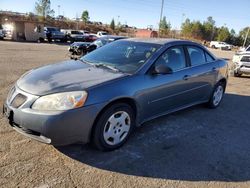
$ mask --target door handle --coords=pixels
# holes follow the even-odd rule
[[[190,75],[185,75],[183,78],[183,80],[188,80],[190,77]]]

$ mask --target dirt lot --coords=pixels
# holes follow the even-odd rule
[[[104,153],[96,151],[88,145],[84,146],[76,145],[57,148],[28,139],[12,130],[5,118],[0,114],[0,187],[38,187],[42,188],[55,187],[156,187],[250,187],[250,120],[250,77],[238,78],[231,77],[224,100],[219,108],[215,110],[208,109],[201,105],[148,122],[143,127],[139,128],[124,147],[113,152]],[[47,64],[67,59],[67,46],[52,44],[41,44],[6,42],[0,41],[0,106],[2,106],[10,86],[26,71]],[[216,55],[228,59],[232,58],[233,52],[214,51]]]

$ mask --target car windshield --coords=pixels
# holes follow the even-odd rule
[[[122,72],[129,73],[133,73],[137,71],[161,46],[160,44],[146,43],[142,42],[126,41],[119,40],[121,41],[116,41],[102,47],[82,57],[81,60],[87,63],[89,63],[95,65],[100,65],[100,64],[113,67],[113,68],[117,69]]]
[[[83,33],[79,31],[71,31],[71,34],[81,34],[82,36]]]
[[[53,31],[60,31],[60,29],[54,28],[47,28],[47,30],[52,32]]]
[[[99,39],[93,42],[93,45],[94,43],[97,47],[98,48],[108,43],[108,40],[103,39]]]

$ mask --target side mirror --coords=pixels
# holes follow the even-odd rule
[[[172,74],[173,72],[173,70],[171,68],[164,64],[160,64],[160,65],[155,66],[153,70],[153,74]]]

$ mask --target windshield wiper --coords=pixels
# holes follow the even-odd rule
[[[116,72],[122,72],[122,71],[113,66],[108,65],[103,63],[92,63],[82,59],[79,60],[82,61],[84,63],[91,65],[91,66],[100,67],[108,68],[109,69]]]
[[[95,64],[96,67],[103,67],[107,68],[116,72],[122,72],[120,70],[115,67],[108,65],[107,64],[99,63],[100,64]]]

